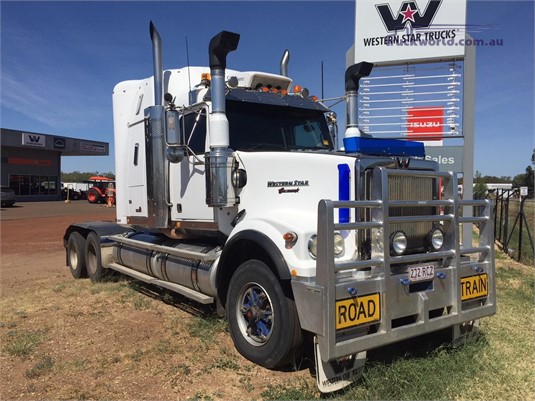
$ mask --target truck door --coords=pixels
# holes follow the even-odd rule
[[[171,164],[170,171],[170,196],[172,205],[171,220],[190,220],[213,221],[214,217],[213,209],[207,206],[205,199],[206,193],[204,156],[206,151],[208,127],[207,121],[208,111],[207,106],[186,111],[180,116],[180,120],[183,143],[187,145],[186,156],[182,162],[177,164]]]
[[[126,215],[132,217],[148,217],[147,202],[147,170],[145,142],[145,133],[143,124],[135,124],[128,130],[126,158],[127,156],[127,185],[126,204],[127,208]]]

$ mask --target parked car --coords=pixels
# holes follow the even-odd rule
[[[62,198],[63,200],[67,200],[67,195],[69,198],[69,200],[76,200],[83,199],[83,197],[81,193],[79,191],[72,189],[63,188],[62,191]]]
[[[7,206],[12,207],[15,203],[15,191],[11,188],[7,186],[1,186],[0,199],[1,197],[1,205],[3,206]]]

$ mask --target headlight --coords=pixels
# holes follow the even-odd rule
[[[428,235],[428,242],[432,250],[437,251],[439,251],[442,247],[444,243],[444,234],[442,230],[442,229],[437,227],[432,230]]]
[[[317,255],[317,235],[314,235],[309,239],[308,244],[308,250],[311,256],[315,259]]]
[[[337,233],[335,233],[334,236],[334,253],[337,257],[338,256],[343,253],[344,249],[344,239],[341,234]]]
[[[407,247],[407,238],[404,232],[402,231],[395,231],[390,237],[390,245],[392,253],[398,255],[402,255],[405,251]]]
[[[335,232],[334,237],[334,242],[333,246],[334,254],[337,256],[341,255],[344,251],[344,239],[341,234]],[[308,250],[311,257],[315,259],[317,256],[317,235],[313,235],[308,242]]]

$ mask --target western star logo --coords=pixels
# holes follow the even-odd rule
[[[406,1],[402,3],[397,13],[394,16],[389,3],[377,5],[375,7],[386,30],[387,35],[381,36],[362,37],[363,47],[406,45],[414,45],[423,46],[428,44],[431,45],[435,42],[453,41],[457,35],[457,29],[453,27],[446,29],[435,29],[431,26],[433,21],[437,15],[442,0],[430,0],[423,14],[415,1]],[[445,25],[438,25],[443,28]]]
[[[309,180],[292,180],[288,181],[267,181],[267,187],[272,188],[279,188],[278,191],[279,194],[286,193],[297,193],[300,191],[300,187],[305,186],[309,186]],[[292,187],[291,189],[287,189],[284,187]]]
[[[268,181],[267,183],[267,187],[283,187],[287,186],[292,187],[309,186],[309,181],[307,180],[294,180],[290,181]]]
[[[45,136],[43,135],[28,133],[23,133],[22,136],[22,144],[28,146],[41,147],[45,147]]]
[[[437,12],[442,0],[430,0],[423,14],[421,13],[419,8],[415,1],[407,1],[403,2],[396,16],[393,15],[389,4],[376,5],[377,10],[384,24],[387,31],[392,32],[403,30],[407,24],[410,24],[412,28],[428,28],[431,24]]]

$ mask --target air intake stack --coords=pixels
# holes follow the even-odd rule
[[[362,136],[358,126],[358,98],[359,82],[361,78],[369,75],[373,67],[373,63],[361,62],[362,63],[354,64],[346,69],[345,78],[346,102],[346,108],[347,112],[346,121],[347,121],[345,134],[345,138]]]
[[[225,97],[226,89],[225,80],[226,58],[229,53],[237,49],[240,35],[232,32],[223,31],[211,39],[209,46],[209,58],[211,74],[211,94],[212,108],[210,116],[210,151],[205,155],[206,171],[206,204],[211,207],[231,207],[238,203],[238,199],[235,194],[235,189],[232,184],[232,173],[235,168],[236,161],[233,155],[233,150],[229,148],[229,124],[226,116]]]

